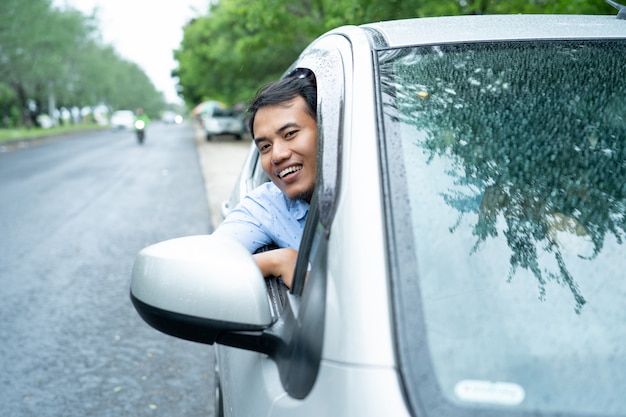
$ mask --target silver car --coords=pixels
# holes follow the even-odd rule
[[[626,247],[626,21],[612,16],[503,15],[415,19],[338,28],[314,41],[286,73],[298,67],[313,70],[318,84],[319,159],[317,188],[308,217],[291,291],[274,280],[264,280],[250,255],[237,242],[208,235],[184,237],[152,245],[138,254],[132,277],[131,297],[139,314],[154,327],[170,335],[215,346],[217,373],[216,416],[626,416]],[[239,184],[245,190],[263,181],[253,149]]]
[[[245,132],[243,117],[239,112],[233,109],[227,109],[214,106],[207,111],[208,112],[202,114],[201,119],[203,128],[204,128],[206,140],[209,141],[215,136],[222,135],[232,135],[237,140],[241,140]]]
[[[117,130],[133,130],[134,128],[135,115],[133,111],[129,110],[120,110],[114,112],[111,117],[110,122],[112,129]]]

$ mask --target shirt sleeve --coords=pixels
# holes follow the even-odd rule
[[[268,245],[275,245],[282,248],[298,248],[301,239],[309,204],[302,200],[290,200],[286,198],[280,189],[270,182],[260,186],[247,195],[228,215],[213,234],[226,234],[238,240],[247,248],[250,253],[255,253],[258,249]]]
[[[214,234],[225,234],[237,239],[247,248],[250,253],[254,253],[258,249],[272,243],[271,237],[268,234],[263,224],[261,214],[267,210],[261,205],[259,201],[247,195],[227,216],[215,231]]]

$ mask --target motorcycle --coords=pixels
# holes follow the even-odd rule
[[[139,119],[134,122],[135,131],[137,136],[137,139],[139,144],[143,144],[144,139],[145,135],[145,130],[146,124],[144,120]]]

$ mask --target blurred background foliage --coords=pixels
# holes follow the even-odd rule
[[[616,14],[615,9],[600,0],[387,0],[220,0],[215,2],[206,15],[192,21],[185,27],[183,42],[173,54],[179,65],[173,74],[179,77],[180,90],[187,104],[195,103],[211,98],[230,104],[247,102],[263,84],[279,77],[312,40],[329,30],[339,26],[402,18],[476,14],[548,13],[563,14]]]
[[[52,0],[0,0],[0,124],[1,128],[29,127],[41,125],[40,115],[59,113],[58,123],[73,123],[87,119],[93,120],[93,114],[88,112],[99,105],[104,105],[109,113],[119,109],[132,109],[143,107],[148,113],[157,114],[165,107],[163,94],[157,91],[152,82],[139,66],[122,58],[112,47],[102,42],[96,16],[87,16],[73,9],[59,9],[52,6]]]
[[[310,42],[323,33],[338,26],[401,18],[467,14],[524,13],[614,14],[615,10],[600,0],[457,0],[453,1],[423,0],[213,0],[205,14],[187,23],[181,45],[173,53],[178,66],[171,75],[178,78],[180,96],[190,109],[205,100],[218,100],[230,105],[247,102],[261,85],[278,77]],[[103,105],[110,110],[144,108],[149,115],[156,115],[167,106],[162,95],[139,66],[122,58],[111,46],[103,43],[96,15],[88,16],[70,8],[58,9],[52,5],[52,0],[0,0],[0,128],[38,125],[40,114],[51,114],[53,109],[83,109]],[[70,121],[85,118],[74,114]]]

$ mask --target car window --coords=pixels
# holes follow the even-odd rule
[[[238,113],[234,110],[230,109],[224,109],[216,108],[213,112],[213,117],[236,117]]]
[[[389,250],[396,259],[395,285],[403,372],[416,402],[457,415],[480,414],[486,409],[545,413],[622,414],[626,412],[626,375],[620,371],[626,364],[626,311],[622,307],[626,294],[624,242],[626,232],[626,122],[625,40],[463,44],[385,51],[380,54],[386,149],[390,159],[390,214],[403,222],[393,232],[401,244]]]

